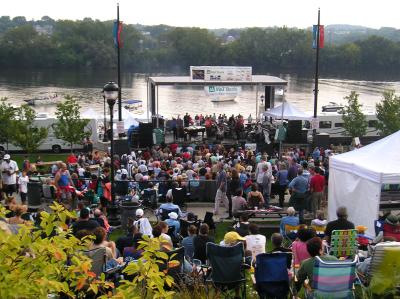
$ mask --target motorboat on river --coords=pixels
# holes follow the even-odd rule
[[[123,101],[124,108],[128,110],[130,112],[138,114],[143,113],[143,104],[142,100],[134,99],[130,99],[132,100],[127,100]]]
[[[46,96],[44,97],[37,97],[30,99],[25,99],[24,101],[29,105],[33,106],[40,105],[53,104],[59,100],[59,97],[56,92],[55,94]]]
[[[322,106],[322,112],[339,112],[345,107],[342,105],[338,104],[334,102],[329,102],[329,104],[327,105]]]

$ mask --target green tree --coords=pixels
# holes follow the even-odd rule
[[[384,136],[389,135],[400,130],[400,97],[395,95],[395,90],[388,90],[383,93],[383,100],[379,103],[376,104],[376,109],[377,117],[379,121],[377,127],[380,131],[380,134]]]
[[[7,102],[7,98],[1,98],[0,101],[0,143],[2,144],[6,143],[6,148],[8,151],[8,146],[10,141],[10,137],[14,136],[13,135],[13,128],[12,130],[13,121],[15,117],[15,108],[13,107],[8,103]]]
[[[28,153],[35,152],[44,141],[48,134],[48,129],[43,127],[39,127],[35,126],[36,112],[30,107],[26,105],[22,105],[22,106],[16,109],[16,118],[13,122],[12,128],[14,133],[13,134],[13,138],[11,141],[12,144],[21,148]]]
[[[356,137],[360,137],[365,136],[368,125],[366,117],[361,110],[362,104],[360,104],[358,99],[359,95],[354,91],[352,91],[349,96],[346,96],[347,104],[344,108],[341,113],[344,124],[343,126],[345,130],[346,134],[350,135],[352,138]]]
[[[66,96],[66,101],[57,104],[56,116],[58,120],[53,126],[54,133],[56,137],[65,141],[70,145],[71,153],[73,150],[73,145],[81,143],[85,138],[90,136],[91,134],[87,127],[89,120],[80,118],[80,109],[81,107],[77,101],[70,96]]]

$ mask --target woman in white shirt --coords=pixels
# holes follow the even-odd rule
[[[27,176],[26,171],[23,171],[18,181],[19,185],[19,190],[22,204],[24,204],[26,203],[27,195],[27,185],[29,181],[29,177]]]

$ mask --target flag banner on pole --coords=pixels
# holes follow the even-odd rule
[[[113,33],[114,45],[117,48],[121,48],[122,46],[121,31],[122,33],[122,22],[119,22],[119,25],[117,21],[114,21]]]
[[[324,46],[324,27],[325,26],[321,25],[319,27],[319,48],[323,48]],[[317,48],[317,31],[318,25],[313,25],[313,37],[312,48],[315,49]]]

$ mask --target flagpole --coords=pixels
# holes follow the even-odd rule
[[[118,38],[117,57],[117,70],[118,76],[117,83],[119,87],[118,94],[118,120],[121,121],[122,121],[122,103],[121,98],[122,90],[121,92],[122,87],[121,86],[120,67],[120,42],[121,42]],[[120,24],[119,15],[119,3],[117,3],[117,19],[118,31],[119,29]]]
[[[320,38],[320,8],[318,8],[318,19],[316,37],[316,55],[315,76],[314,97],[314,114],[313,116],[315,120],[317,118],[317,114],[318,94],[318,89],[319,69],[319,58]],[[316,128],[314,128],[313,131],[313,144],[315,145],[316,132]]]

